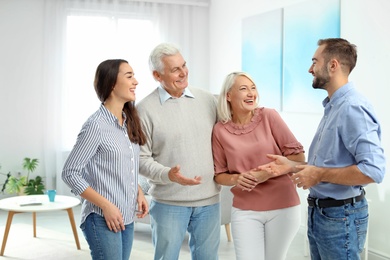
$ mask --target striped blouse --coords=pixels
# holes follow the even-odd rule
[[[115,116],[108,110],[102,104],[99,109],[85,122],[79,134],[75,145],[69,155],[65,163],[62,173],[62,179],[71,189],[72,193],[78,196],[90,187],[118,207],[123,216],[125,225],[133,223],[137,201],[138,187],[139,155],[140,148],[138,144],[132,143],[129,139],[125,122],[122,127]],[[95,213],[103,216],[102,210],[98,207],[86,200],[82,198],[81,223],[85,221],[86,217],[91,213]]]

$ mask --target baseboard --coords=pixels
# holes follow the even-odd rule
[[[390,256],[378,251],[369,249],[368,252],[368,259],[371,260],[390,260]]]

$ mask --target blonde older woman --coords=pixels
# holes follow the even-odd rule
[[[218,113],[219,121],[213,129],[213,151],[215,174],[215,181],[223,185],[234,186],[231,190],[234,195],[232,214],[232,231],[237,259],[248,260],[280,260],[285,259],[289,247],[300,226],[300,202],[295,186],[287,174],[276,177],[265,171],[256,170],[258,166],[268,163],[272,160],[265,155],[274,154],[282,155],[292,160],[303,162],[305,159],[303,146],[296,139],[276,110],[258,106],[258,93],[254,80],[245,72],[233,72],[226,77],[218,101]]]

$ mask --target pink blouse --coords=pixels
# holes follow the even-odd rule
[[[254,111],[254,116],[249,124],[242,126],[235,124],[231,121],[224,124],[219,122],[214,126],[212,140],[215,176],[221,173],[231,173],[231,174],[244,172],[271,161],[265,154],[274,154],[286,156],[304,152],[303,146],[297,140],[276,110],[265,108],[256,108]],[[250,210],[261,211],[285,208],[299,205],[300,201],[295,186],[290,179],[288,175],[283,175],[272,179],[258,185],[250,192],[244,191],[234,186],[231,190],[234,195],[233,206],[243,210]]]

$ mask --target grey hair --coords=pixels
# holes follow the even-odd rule
[[[164,64],[162,61],[163,58],[167,56],[171,56],[180,53],[180,48],[175,45],[171,43],[162,43],[158,45],[152,50],[152,51],[149,57],[149,67],[152,73],[156,71],[162,74],[164,73]]]
[[[231,90],[238,76],[243,76],[247,78],[256,86],[255,82],[249,74],[245,72],[233,72],[229,74],[226,77],[222,86],[220,94],[218,98],[218,103],[217,110],[218,118],[222,123],[226,123],[232,119],[232,113],[230,104],[227,100],[227,95]],[[258,103],[258,100],[256,100],[256,103]]]

